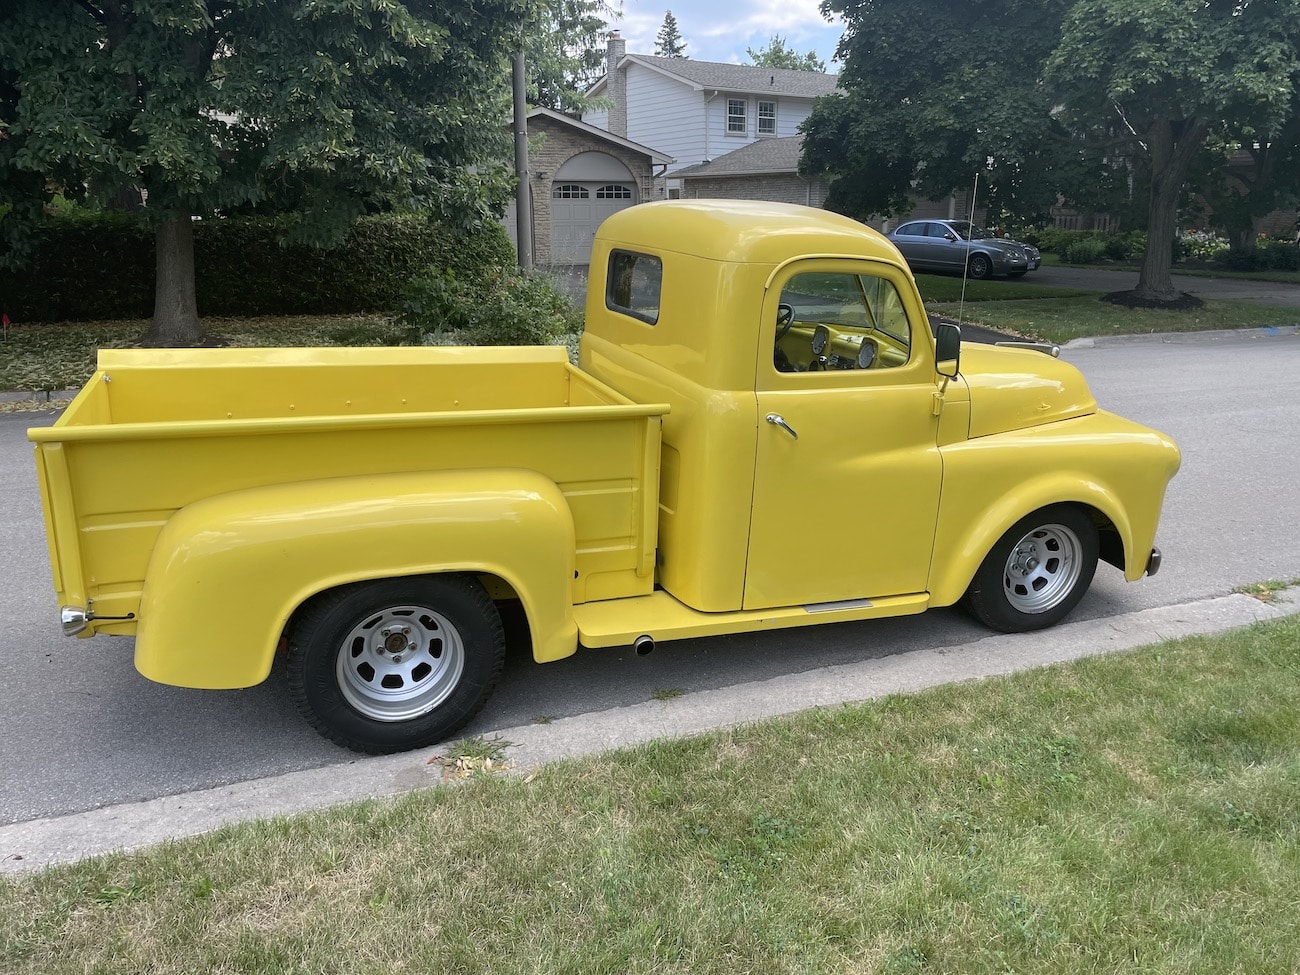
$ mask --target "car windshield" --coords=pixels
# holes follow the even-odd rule
[[[963,240],[973,240],[994,238],[994,234],[987,230],[974,225],[968,221],[950,221],[948,224],[955,233]]]

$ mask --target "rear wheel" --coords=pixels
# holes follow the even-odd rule
[[[375,754],[408,750],[442,741],[463,726],[480,710],[498,680],[504,660],[504,641],[499,614],[483,587],[470,576],[438,576],[375,581],[348,586],[319,595],[300,611],[289,636],[288,687],[301,713],[322,735],[350,749]]]
[[[1088,588],[1095,573],[1099,548],[1097,528],[1085,512],[1073,505],[1054,505],[1028,516],[1012,526],[989,552],[967,591],[964,602],[969,611],[988,626],[1004,632],[1022,632],[1048,627],[1060,621],[1077,605]]]

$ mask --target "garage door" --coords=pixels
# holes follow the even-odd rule
[[[591,184],[578,183],[565,183],[555,185],[552,195],[552,262],[563,264],[587,264],[592,244],[597,229],[603,220],[612,214],[634,204],[634,191],[631,185],[623,183]]]
[[[551,243],[550,264],[587,264],[592,244],[597,229],[603,220],[612,214],[637,202],[635,181],[631,173],[621,161],[601,152],[588,151],[579,154],[562,165],[556,174],[551,193]]]

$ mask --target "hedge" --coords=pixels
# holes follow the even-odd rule
[[[204,316],[234,316],[345,313],[396,310],[408,281],[433,269],[446,269],[473,281],[489,270],[513,264],[515,252],[502,226],[490,225],[471,233],[453,231],[416,216],[362,218],[353,224],[341,246],[329,249],[279,244],[286,226],[282,218],[238,217],[195,222],[196,289],[199,313]],[[51,218],[34,231],[32,259],[19,271],[0,270],[0,310],[16,322],[112,319],[148,317],[152,312],[154,284],[154,243],[152,233],[118,213]]]

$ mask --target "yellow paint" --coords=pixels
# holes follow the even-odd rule
[[[1140,578],[1153,541],[1166,485],[1178,467],[1178,450],[1165,436],[1099,410],[1078,370],[1035,352],[964,346],[961,376],[949,381],[934,372],[934,343],[912,276],[888,240],[845,217],[805,208],[738,201],[685,201],[634,206],[607,220],[594,242],[580,369],[570,366],[562,349],[335,349],[103,351],[95,376],[53,428],[32,429],[58,600],[94,610],[90,632],[136,635],[137,667],[152,679],[189,686],[240,687],[263,680],[286,620],[311,595],[353,581],[440,572],[477,573],[496,597],[523,600],[538,661],[647,636],[667,639],[912,613],[958,600],[988,550],[1017,519],[1050,503],[1080,503],[1123,544],[1126,578]]]

